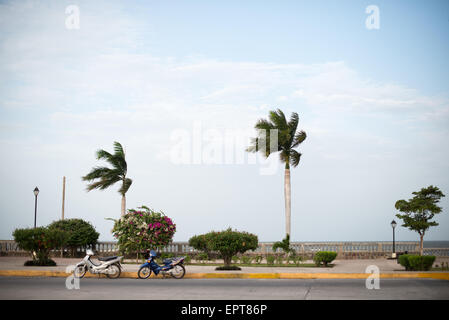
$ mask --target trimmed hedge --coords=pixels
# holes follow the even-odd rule
[[[400,255],[398,261],[401,265],[405,267],[406,271],[429,271],[431,268],[436,258],[435,256],[425,256],[415,255],[403,254],[405,255]]]
[[[317,266],[321,266],[323,264],[326,268],[330,262],[331,263],[337,256],[337,254],[336,252],[328,251],[321,251],[316,253],[313,259],[315,263]]]

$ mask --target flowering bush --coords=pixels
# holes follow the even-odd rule
[[[162,212],[156,212],[144,206],[137,208],[139,210],[130,209],[127,214],[116,220],[112,232],[114,236],[118,241],[118,244],[120,251],[127,253],[142,251],[148,249],[159,249],[170,243],[176,230],[176,226],[171,219]]]

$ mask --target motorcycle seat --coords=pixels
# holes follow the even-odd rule
[[[99,257],[98,260],[103,261],[108,261],[113,260],[117,258],[117,256],[110,256],[106,257]]]

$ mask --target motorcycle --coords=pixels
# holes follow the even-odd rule
[[[120,261],[123,256],[119,256],[99,257],[98,260],[102,263],[97,264],[92,261],[90,257],[94,255],[93,250],[87,249],[85,258],[75,266],[74,273],[74,278],[83,278],[88,270],[91,274],[106,274],[107,277],[113,279],[120,277],[122,266],[121,268]]]
[[[160,273],[165,276],[167,274],[177,279],[183,278],[185,274],[185,268],[183,264],[185,257],[181,257],[168,259],[164,259],[162,267],[153,260],[157,257],[157,253],[152,250],[146,252],[145,256],[146,262],[139,267],[138,274],[139,279],[148,279],[153,271],[157,275]]]

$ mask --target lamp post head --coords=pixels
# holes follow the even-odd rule
[[[394,219],[391,223],[392,228],[394,229],[396,226],[397,224]]]
[[[33,192],[36,197],[38,196],[39,192],[39,191],[38,187],[36,187]]]

